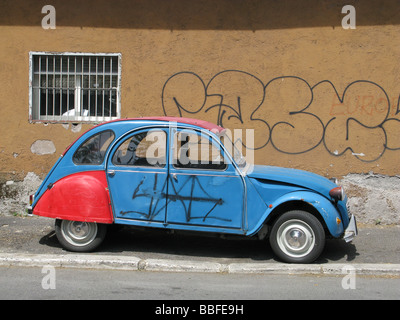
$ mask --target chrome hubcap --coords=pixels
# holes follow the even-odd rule
[[[63,220],[61,227],[61,231],[65,239],[70,243],[76,246],[83,246],[88,244],[92,242],[96,238],[97,232],[97,227],[96,223]]]
[[[282,224],[279,228],[277,234],[277,241],[280,248],[283,252],[289,256],[297,258],[303,257],[310,253],[313,248],[315,244],[315,237],[314,233],[312,229],[308,224],[303,221],[299,220],[289,220]]]

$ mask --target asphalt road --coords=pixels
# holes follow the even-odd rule
[[[275,258],[267,242],[261,241],[230,239],[177,234],[168,234],[163,231],[153,230],[145,232],[132,229],[124,226],[121,230],[109,232],[104,243],[93,255],[114,255],[133,256],[143,259],[165,259],[218,262],[223,263],[252,263],[257,262],[280,263]],[[315,263],[319,264],[340,263],[383,263],[400,264],[400,226],[382,227],[378,226],[370,227],[360,226],[358,236],[350,243],[340,240],[328,240],[324,251],[319,259]],[[29,217],[0,216],[0,253],[59,254],[66,254],[65,250],[61,248],[54,233],[54,220],[35,216]]]
[[[161,307],[165,303],[170,306],[185,306],[185,300],[204,300],[198,304],[227,304],[240,305],[245,304],[243,316],[251,314],[255,317],[265,310],[265,303],[254,305],[256,309],[249,308],[245,300],[268,300],[281,299],[312,300],[391,299],[398,300],[400,296],[400,278],[355,276],[353,283],[341,276],[271,275],[245,274],[185,273],[163,272],[139,272],[111,270],[90,270],[62,268],[56,268],[51,271],[40,268],[10,267],[0,267],[0,300],[63,299],[81,300],[92,299],[99,300],[104,299],[153,300],[151,304],[141,303],[129,304],[130,308],[134,310],[138,307],[143,318],[154,315],[157,307]],[[192,304],[190,315],[199,315],[200,307]],[[228,302],[220,300],[233,300]]]

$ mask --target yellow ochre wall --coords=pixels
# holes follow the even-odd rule
[[[29,171],[43,177],[66,147],[93,124],[78,126],[29,122],[29,51],[53,52],[122,53],[121,117],[133,117],[166,115],[199,118],[220,124],[227,128],[255,129],[255,163],[305,169],[328,177],[373,172],[388,175],[398,175],[400,162],[400,109],[399,105],[400,83],[400,5],[398,1],[306,1],[170,0],[145,0],[27,1],[0,1],[0,180],[22,179]],[[56,29],[43,30],[41,9],[48,3],[56,8]],[[349,4],[356,8],[356,29],[342,29],[342,7]],[[36,140],[51,140],[56,148],[54,153],[39,156],[30,150]]]

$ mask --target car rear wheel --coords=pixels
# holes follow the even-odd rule
[[[273,225],[270,236],[270,241],[271,247],[278,258],[285,262],[294,263],[310,263],[317,259],[323,250],[325,243],[325,234],[324,229],[320,221],[315,216],[308,212],[295,210],[297,211],[289,211],[278,218]]]
[[[93,222],[87,222],[64,220],[57,219],[55,223],[55,229],[56,235],[61,245],[66,249],[70,251],[81,252],[86,252],[91,251],[95,249],[101,244],[105,237],[106,233],[106,225],[102,224],[98,224]]]

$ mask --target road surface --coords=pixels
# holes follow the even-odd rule
[[[70,268],[0,267],[0,299],[12,300],[37,299],[108,299],[165,300],[174,302],[176,306],[183,305],[182,300],[214,300],[214,304],[223,303],[222,300],[238,300],[237,304],[244,300],[285,299],[322,299],[326,300],[341,299],[400,299],[400,278],[390,277],[356,276],[350,273],[338,276],[233,274],[197,273],[151,272],[107,270],[89,270]],[[151,313],[153,310],[143,310]]]

